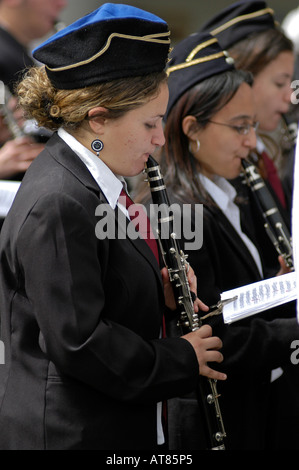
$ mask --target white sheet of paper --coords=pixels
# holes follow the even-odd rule
[[[292,272],[286,274],[257,282],[227,291],[223,292],[221,295],[221,301],[237,296],[237,299],[232,302],[225,304],[223,308],[223,315],[224,323],[231,323],[256,314],[268,309],[285,303],[297,299],[297,276],[296,272]]]
[[[11,206],[21,183],[16,181],[0,180],[0,217],[6,217],[7,214]]]
[[[299,290],[299,255],[298,250],[299,250],[298,246],[299,238],[299,131],[298,133],[295,154],[294,179],[293,197],[292,212],[292,233],[293,255],[294,267],[297,274],[297,285]],[[299,302],[297,302],[297,319],[299,323]]]

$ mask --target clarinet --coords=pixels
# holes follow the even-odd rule
[[[16,119],[15,119],[13,111],[9,108],[9,101],[13,96],[7,86],[4,86],[4,96],[3,103],[0,104],[0,113],[3,117],[4,121],[12,135],[13,139],[22,137],[27,136],[31,137],[34,141],[43,143],[48,140],[52,133],[48,130],[44,128],[38,128],[35,120],[29,120],[25,121],[24,125],[20,126]]]
[[[245,180],[251,191],[258,207],[263,216],[265,229],[276,250],[284,259],[287,266],[292,270],[294,270],[293,257],[292,240],[288,229],[276,205],[275,201],[261,176],[260,175],[255,165],[247,160],[242,159],[242,164],[244,171]]]
[[[9,107],[8,103],[12,96],[8,87],[4,85],[4,103],[0,104],[0,113],[3,117],[6,124],[14,139],[15,138],[22,137],[26,135],[25,132],[19,125],[15,118],[13,113]]]
[[[187,257],[180,248],[173,226],[173,216],[168,209],[170,205],[163,178],[161,174],[159,164],[150,155],[145,166],[145,170],[150,187],[153,203],[159,207],[160,213],[158,220],[157,237],[164,263],[168,270],[169,275],[180,316],[179,317],[179,325],[183,333],[197,330],[202,324],[198,316],[194,311],[192,294],[190,290],[187,275],[186,261]],[[218,399],[219,395],[217,391],[216,380],[211,379],[199,376],[198,388],[197,392],[198,404],[203,413],[207,443],[210,450],[225,450],[224,439],[226,435],[219,403]]]

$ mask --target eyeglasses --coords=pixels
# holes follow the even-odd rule
[[[244,124],[239,126],[235,125],[225,124],[227,123],[221,123],[210,120],[208,122],[232,128],[233,129],[239,133],[237,134],[244,135],[248,135],[250,131],[251,127],[256,133],[258,128],[259,122],[255,122],[252,124]]]

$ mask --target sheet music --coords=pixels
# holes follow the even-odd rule
[[[20,182],[15,181],[1,180],[0,181],[0,217],[5,217],[7,214],[12,204],[20,185]]]
[[[297,285],[299,289],[299,255],[298,250],[299,250],[298,246],[299,236],[299,133],[298,131],[296,146],[295,155],[294,178],[293,198],[292,211],[292,237],[293,253],[293,257],[295,272],[297,272]],[[297,304],[297,318],[299,323],[299,301]]]
[[[297,299],[297,276],[296,271],[279,276],[277,276],[244,286],[221,293],[221,301],[237,296],[237,299],[232,302],[228,303],[223,306],[223,315],[224,323],[231,323],[256,314],[268,309],[285,303]]]

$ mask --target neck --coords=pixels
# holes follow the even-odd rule
[[[86,131],[83,127],[85,126],[81,126],[78,130],[77,128],[76,131],[71,131],[73,130],[66,129],[66,133],[67,132],[71,135],[79,142],[85,147],[96,155],[96,154],[91,148],[91,144],[95,137],[92,133],[87,130]]]

